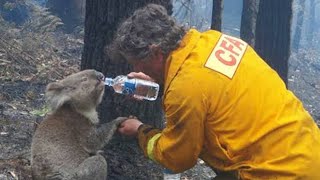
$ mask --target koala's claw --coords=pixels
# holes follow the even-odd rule
[[[102,150],[98,150],[96,153],[96,155],[99,155],[104,156],[104,151]]]
[[[129,118],[132,119],[138,119],[136,116],[130,115]]]
[[[117,125],[121,124],[123,122],[128,119],[130,118],[127,117],[119,117],[115,119]]]
[[[61,173],[56,172],[51,174],[50,174],[46,176],[46,179],[51,180],[58,180],[63,179],[63,177]]]

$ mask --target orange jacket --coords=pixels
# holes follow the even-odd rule
[[[181,172],[190,168],[195,165],[199,157],[212,167],[224,171],[235,171],[240,179],[289,179],[320,180],[320,131],[312,118],[304,108],[302,104],[291,91],[287,90],[285,85],[276,72],[269,67],[247,44],[239,39],[222,34],[216,31],[209,31],[201,33],[191,29],[183,39],[180,47],[169,55],[167,62],[163,104],[167,122],[166,127],[162,132],[149,126],[145,125],[139,128],[139,143],[145,155],[175,172]]]

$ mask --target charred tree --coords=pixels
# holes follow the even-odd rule
[[[105,52],[105,48],[112,42],[114,34],[119,23],[132,14],[136,9],[144,6],[148,3],[157,3],[165,6],[170,14],[172,13],[172,5],[170,0],[137,0],[133,1],[129,0],[96,0],[94,1],[88,0],[86,6],[85,30],[84,47],[81,64],[81,69],[95,69],[100,71],[109,77],[114,77],[121,74],[126,74],[132,71],[130,67],[125,61],[119,59],[113,62]],[[140,150],[136,141],[131,139],[124,139],[120,137],[115,137],[105,149],[109,168],[108,175],[108,179],[158,179],[162,176],[161,167],[150,161],[145,158]],[[132,115],[136,116],[143,122],[160,128],[163,127],[163,114],[161,108],[161,100],[160,96],[155,102],[138,102],[127,98],[123,95],[115,94],[111,88],[106,88],[106,90],[102,104],[99,108],[99,112],[101,121],[106,122],[119,116],[125,116]]]
[[[25,1],[17,0],[0,0],[0,18],[2,18],[6,21],[14,23],[19,26],[26,22],[30,14],[29,10]]]
[[[84,25],[83,24],[85,12],[85,0],[48,0],[46,4],[46,6],[52,13],[60,18],[64,24],[64,28],[67,32],[71,32],[78,26]]]
[[[223,6],[223,0],[213,0],[212,14],[211,27],[212,30],[216,30],[221,31],[221,17]]]
[[[308,43],[309,47],[312,47],[313,45],[313,40],[315,29],[314,27],[316,27],[316,9],[315,11],[316,7],[316,0],[310,0],[309,5],[309,11],[310,11],[308,24],[307,31],[307,45]]]
[[[243,0],[243,5],[241,21],[240,34],[241,39],[245,41],[253,47],[254,47],[255,33],[256,26],[256,22],[258,10],[259,1],[257,0]]]
[[[305,0],[300,0],[298,1],[297,14],[297,21],[295,31],[293,38],[292,48],[296,51],[300,50],[299,49],[300,44],[301,36],[303,25],[304,18],[305,4]]]
[[[288,67],[288,62],[290,47],[290,32],[292,13],[292,0],[261,0],[259,6],[258,17],[257,15],[256,33],[255,48],[258,53],[271,67],[277,71],[280,76],[284,81],[287,85]]]

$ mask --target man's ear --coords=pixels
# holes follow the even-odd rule
[[[149,45],[150,50],[152,51],[152,55],[155,57],[163,56],[163,54],[162,50],[159,45],[153,44],[151,45]]]

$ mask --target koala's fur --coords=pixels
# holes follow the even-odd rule
[[[99,121],[96,109],[97,105],[101,102],[104,91],[103,74],[94,70],[85,70],[69,76],[58,82],[50,83],[47,87],[46,92],[46,96],[48,104],[52,110],[39,125],[32,139],[31,152],[31,162],[33,178],[36,180],[48,179],[79,180],[104,180],[107,176],[107,163],[103,156],[99,155],[98,151],[110,140],[116,130],[118,125],[126,119],[121,117],[102,125],[98,125]]]

